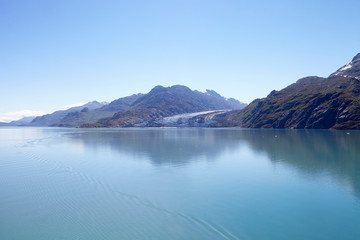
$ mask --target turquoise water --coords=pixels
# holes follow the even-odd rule
[[[0,128],[0,240],[56,240],[71,239],[158,240],[195,239],[266,240],[270,239],[299,240],[360,239],[360,132],[352,131],[259,130],[223,129],[74,129],[52,128]]]

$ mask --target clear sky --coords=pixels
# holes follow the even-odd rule
[[[167,86],[181,84],[197,90],[213,89],[222,95],[248,103],[256,98],[265,97],[272,89],[280,90],[300,78],[311,75],[327,76],[352,59],[360,50],[360,34],[359,19],[360,1],[305,0],[301,1],[235,0],[202,1],[192,0],[137,1],[45,0],[0,0],[0,118],[10,112],[29,110],[49,113],[70,105],[94,100],[109,101],[135,93],[146,93],[157,85]]]

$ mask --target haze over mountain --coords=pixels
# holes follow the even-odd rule
[[[244,109],[240,111],[234,111],[216,116],[217,126],[228,127],[263,128],[278,128],[323,129],[360,129],[360,54],[357,54],[350,63],[341,68],[327,78],[315,77],[317,76],[302,78],[295,83],[279,91],[273,91],[265,98],[257,99],[252,102]]]
[[[145,94],[135,94],[115,100],[108,104],[98,108],[94,109],[84,108],[80,111],[70,112],[59,121],[50,126],[67,127],[77,127],[85,123],[97,122],[100,119],[113,116],[116,113],[125,111],[130,108],[133,102]]]
[[[81,106],[73,107],[66,110],[55,111],[55,112],[41,116],[37,117],[30,122],[29,125],[32,126],[49,126],[54,124],[62,120],[68,113],[80,111],[85,108],[91,109],[95,109],[103,106],[107,104],[108,103],[102,103],[95,101],[93,101],[88,103]]]
[[[118,112],[111,117],[102,119],[94,124],[85,124],[81,127],[130,127],[139,125],[147,125],[154,121],[158,120],[164,117],[172,116],[178,114],[199,112],[203,111],[233,109],[241,109],[247,105],[234,99],[226,99],[214,91],[208,90],[205,92],[193,91],[186,86],[176,85],[171,87],[155,86],[149,93],[142,96],[132,103],[131,107],[127,110],[123,112]]]
[[[0,122],[0,126],[20,126],[27,125],[36,117],[34,116],[27,116],[29,117],[24,117],[18,120],[13,121],[6,123],[8,122]]]

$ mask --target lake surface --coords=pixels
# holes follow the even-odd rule
[[[275,240],[360,239],[360,131],[335,131],[220,129],[77,129],[55,128],[0,128],[0,240],[75,240],[79,239],[90,240],[144,240],[148,239],[159,240],[209,240],[213,239],[238,240]]]

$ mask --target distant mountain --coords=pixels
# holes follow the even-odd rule
[[[24,117],[18,120],[12,121],[8,123],[2,122],[0,122],[0,126],[23,126],[28,124],[36,117],[34,116],[27,116],[29,117]]]
[[[138,100],[139,98],[144,96],[144,94],[140,93],[136,94],[134,94],[130,96],[120,98],[111,102],[111,103],[101,108],[102,110],[111,111],[115,111],[117,112],[124,111],[130,108],[134,102]]]
[[[217,115],[214,119],[218,122],[218,126],[232,126],[250,128],[288,128],[311,129],[360,129],[360,54],[357,54],[350,63],[344,66],[327,78],[315,77],[307,77],[299,80],[295,83],[279,91],[273,91],[265,98],[255,100],[244,109],[240,111],[233,111]]]
[[[248,105],[246,104],[241,102],[233,98],[226,98],[222,96],[213,90],[206,89],[206,90],[204,93],[207,95],[214,97],[214,99],[220,103],[224,103],[226,105],[227,109],[242,109],[246,107]]]
[[[135,101],[139,98],[145,94],[135,94],[130,96],[117,99],[113,101],[109,104],[103,106],[92,110],[88,108],[84,107],[81,111],[71,112],[67,113],[62,119],[51,125],[51,126],[66,127],[77,127],[85,123],[89,123],[96,122],[100,119],[113,116],[116,113],[125,111],[129,109],[133,103]]]
[[[68,113],[81,111],[83,108],[94,109],[99,108],[105,105],[107,103],[102,103],[95,101],[93,101],[88,103],[81,106],[73,107],[66,110],[62,110],[54,112],[50,114],[48,114],[34,118],[29,124],[29,126],[50,126],[62,120]]]
[[[28,124],[37,116],[27,116],[29,117],[24,117],[18,120],[13,121],[9,123],[10,125],[15,126],[19,126]]]
[[[165,117],[171,116],[179,114],[190,113],[214,110],[237,109],[241,109],[246,105],[234,99],[227,99],[221,96],[214,91],[208,90],[204,93],[197,91],[193,91],[186,86],[176,85],[171,87],[155,86],[149,93],[142,96],[132,103],[131,107],[126,111],[114,114],[114,116],[100,120],[94,124],[85,124],[81,127],[97,127],[101,126],[110,127],[129,127],[142,125],[152,125],[151,123]]]

